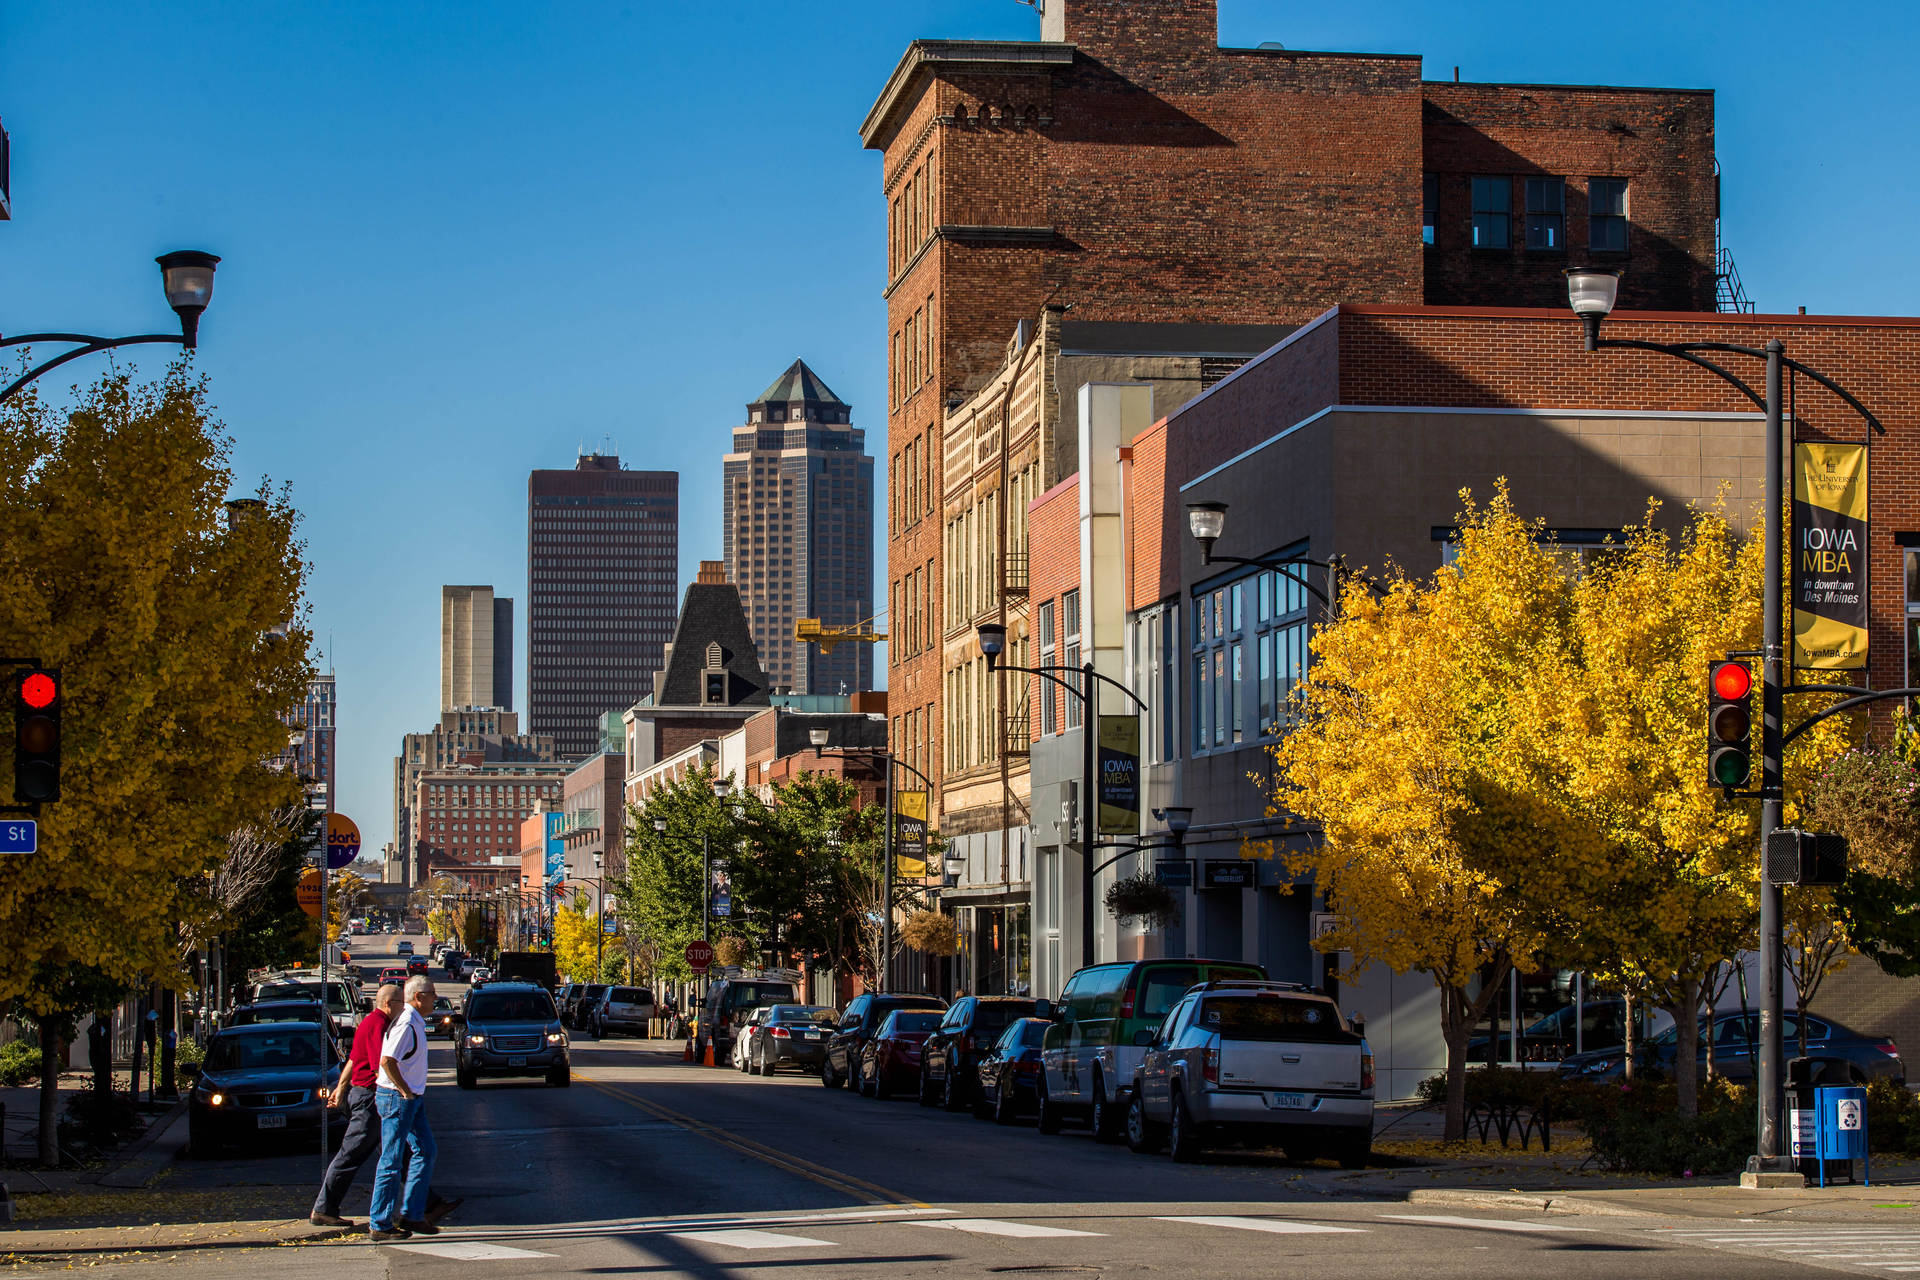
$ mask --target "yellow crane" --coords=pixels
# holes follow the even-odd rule
[[[817,644],[823,655],[831,653],[836,644],[848,642],[864,643],[885,642],[888,636],[873,629],[871,625],[879,615],[877,614],[854,624],[846,625],[827,625],[817,618],[801,618],[795,622],[795,637],[798,642]]]

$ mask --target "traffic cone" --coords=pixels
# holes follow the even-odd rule
[[[702,1064],[707,1067],[711,1067],[715,1066],[713,1044],[710,1039],[705,1046],[703,1055]]]
[[[686,1043],[683,1049],[683,1062],[690,1063],[694,1062],[693,1043],[690,1038]]]

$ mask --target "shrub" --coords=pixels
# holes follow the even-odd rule
[[[1884,1078],[1874,1078],[1867,1085],[1869,1149],[1874,1153],[1913,1154],[1920,1151],[1920,1098],[1903,1086]]]
[[[721,967],[744,966],[753,954],[753,950],[747,940],[736,935],[724,935],[713,942],[714,963]]]
[[[18,1087],[34,1083],[39,1078],[41,1054],[38,1046],[23,1038],[9,1042],[0,1048],[0,1087]]]
[[[1894,752],[1868,747],[1848,751],[1831,760],[1814,780],[1808,825],[1848,837],[1850,868],[1884,878],[1903,879],[1910,875],[1920,854],[1920,772]]]
[[[1672,1083],[1636,1081],[1586,1087],[1573,1097],[1576,1113],[1591,1142],[1595,1158],[1609,1170],[1681,1176],[1720,1173],[1741,1167],[1757,1143],[1755,1104],[1752,1089],[1703,1080],[1699,1092],[1699,1114],[1693,1118],[1678,1116],[1676,1091]]]

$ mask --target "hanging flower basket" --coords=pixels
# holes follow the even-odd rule
[[[1178,899],[1173,891],[1149,873],[1119,879],[1107,890],[1104,901],[1108,912],[1122,925],[1137,919],[1148,929],[1159,929],[1179,922],[1181,915]]]
[[[753,953],[749,944],[744,938],[733,935],[725,935],[713,941],[713,959],[715,964],[721,967],[744,966]]]
[[[933,956],[951,956],[957,954],[960,945],[954,917],[937,911],[923,910],[914,911],[901,926],[900,939],[908,947]]]

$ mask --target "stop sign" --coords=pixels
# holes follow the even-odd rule
[[[704,973],[711,964],[713,957],[713,950],[710,944],[704,941],[697,940],[687,944],[684,953],[685,958],[690,967],[697,973]]]

